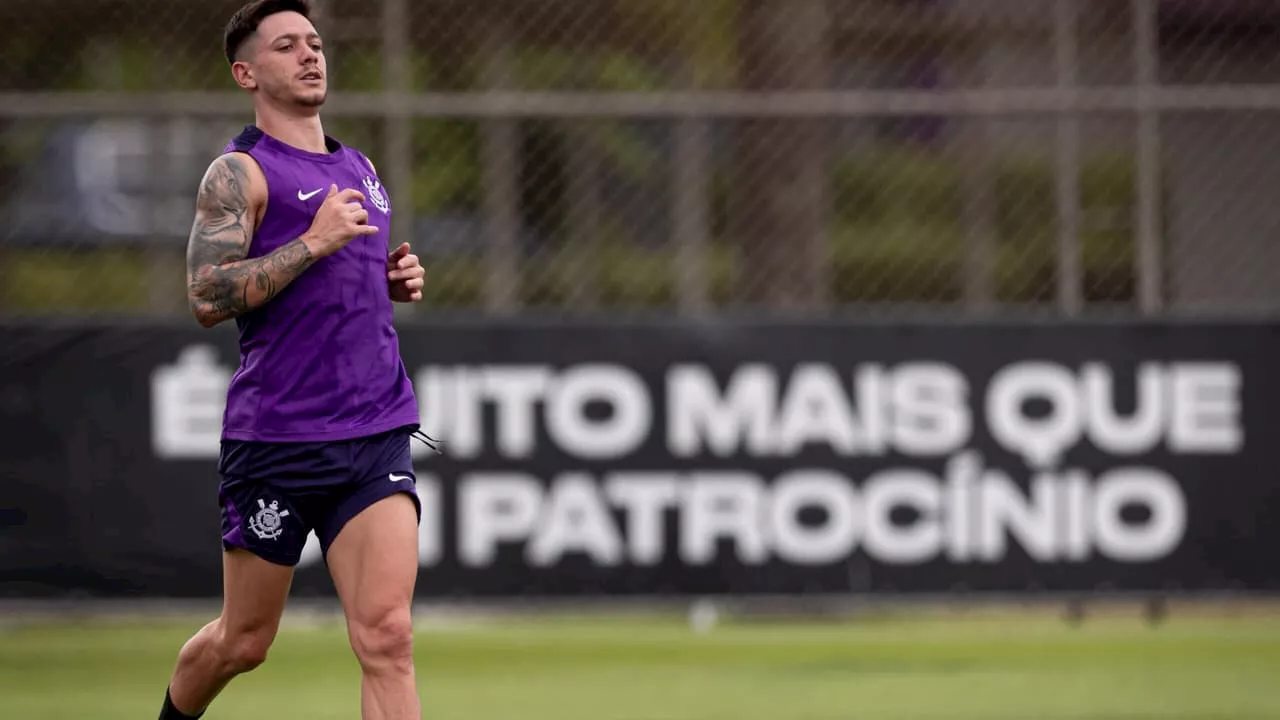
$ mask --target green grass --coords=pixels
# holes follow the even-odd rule
[[[881,620],[853,623],[728,624],[699,636],[680,623],[657,620],[522,620],[444,629],[422,629],[416,641],[425,719],[455,720],[829,720],[857,718],[955,720],[1187,720],[1280,718],[1280,618],[1212,619],[1174,616],[1158,628],[1127,618],[1097,619],[1075,629],[1052,618],[1009,617],[989,619]],[[48,626],[0,629],[0,718],[22,720],[154,718],[177,647],[201,621],[180,624]],[[206,718],[358,719],[358,671],[340,627],[284,628],[265,667],[232,683]]]

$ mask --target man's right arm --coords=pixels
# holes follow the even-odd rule
[[[217,158],[206,172],[197,196],[196,213],[187,248],[187,271],[188,299],[192,313],[203,327],[211,327],[260,307],[269,301],[318,259],[302,238],[295,239],[266,256],[245,260],[250,248],[257,212],[265,198],[265,188],[260,169],[249,159],[238,153],[230,153]]]

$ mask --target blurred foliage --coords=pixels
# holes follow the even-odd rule
[[[961,221],[965,187],[958,163],[936,153],[897,146],[862,154],[841,162],[835,171],[832,192],[835,202],[832,287],[839,302],[951,302],[962,298],[965,239]],[[994,280],[997,300],[1012,303],[1051,302],[1055,296],[1057,255],[1056,186],[1051,159],[1010,158],[994,160],[989,182],[993,209]],[[1127,302],[1133,299],[1135,273],[1132,226],[1135,180],[1131,159],[1126,156],[1095,156],[1082,162],[1080,185],[1082,224],[1079,236],[1084,298],[1090,302]]]
[[[33,315],[73,312],[116,313],[146,313],[149,308],[149,261],[143,248],[40,247],[36,248],[6,248],[0,245],[0,311]],[[181,274],[185,271],[181,254],[172,253],[173,272]]]
[[[958,219],[962,182],[955,163],[930,153],[893,148],[842,160],[833,174],[834,211],[831,217],[829,295],[835,304],[894,302],[933,304],[957,301],[962,298],[964,234]],[[532,308],[569,305],[574,287],[586,282],[596,289],[599,308],[668,308],[675,303],[675,253],[670,247],[646,247],[630,241],[614,224],[604,222],[597,243],[572,253],[539,252],[522,263],[521,299]],[[43,248],[29,251],[11,250],[0,262],[0,310],[26,312],[88,310],[143,310],[146,306],[147,255],[137,251]],[[1030,304],[1053,302],[1056,283],[1055,187],[1051,162],[1023,159],[996,161],[991,181],[995,200],[994,281],[999,302]],[[1131,218],[1134,201],[1133,169],[1128,157],[1099,157],[1082,163],[1081,191],[1084,221],[1080,239],[1084,297],[1091,302],[1132,302],[1135,272]],[[471,252],[426,257],[429,273],[423,310],[482,307],[486,271],[480,254]],[[714,240],[708,260],[710,296],[718,307],[730,305],[735,277],[761,269],[744,266],[729,237],[719,234]],[[109,278],[109,285],[86,288],[80,285],[85,277]],[[173,273],[182,273],[180,254],[173,254]],[[724,203],[722,189],[714,202]]]

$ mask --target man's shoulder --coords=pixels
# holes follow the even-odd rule
[[[265,133],[255,125],[246,125],[239,134],[232,138],[223,148],[223,154],[237,151],[248,154],[260,143],[265,136]]]
[[[264,170],[253,156],[244,151],[233,149],[221,153],[211,161],[206,171],[202,189],[206,188],[213,179],[222,178],[235,183],[250,201],[265,199],[267,188],[267,180]]]

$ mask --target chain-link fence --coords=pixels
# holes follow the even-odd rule
[[[332,72],[325,130],[372,156],[395,202],[394,240],[410,240],[429,268],[427,299],[409,312],[645,312],[695,314],[743,309],[808,313],[1032,310],[1073,315],[1101,310],[1135,313],[1268,311],[1280,306],[1280,205],[1269,196],[1280,181],[1280,58],[1280,5],[1259,0],[319,0],[316,14]],[[0,196],[7,213],[0,253],[0,311],[9,314],[179,314],[185,311],[182,259],[197,183],[208,162],[253,115],[221,57],[221,28],[239,1],[67,0],[54,4],[0,0],[0,21],[10,31],[0,47]]]

